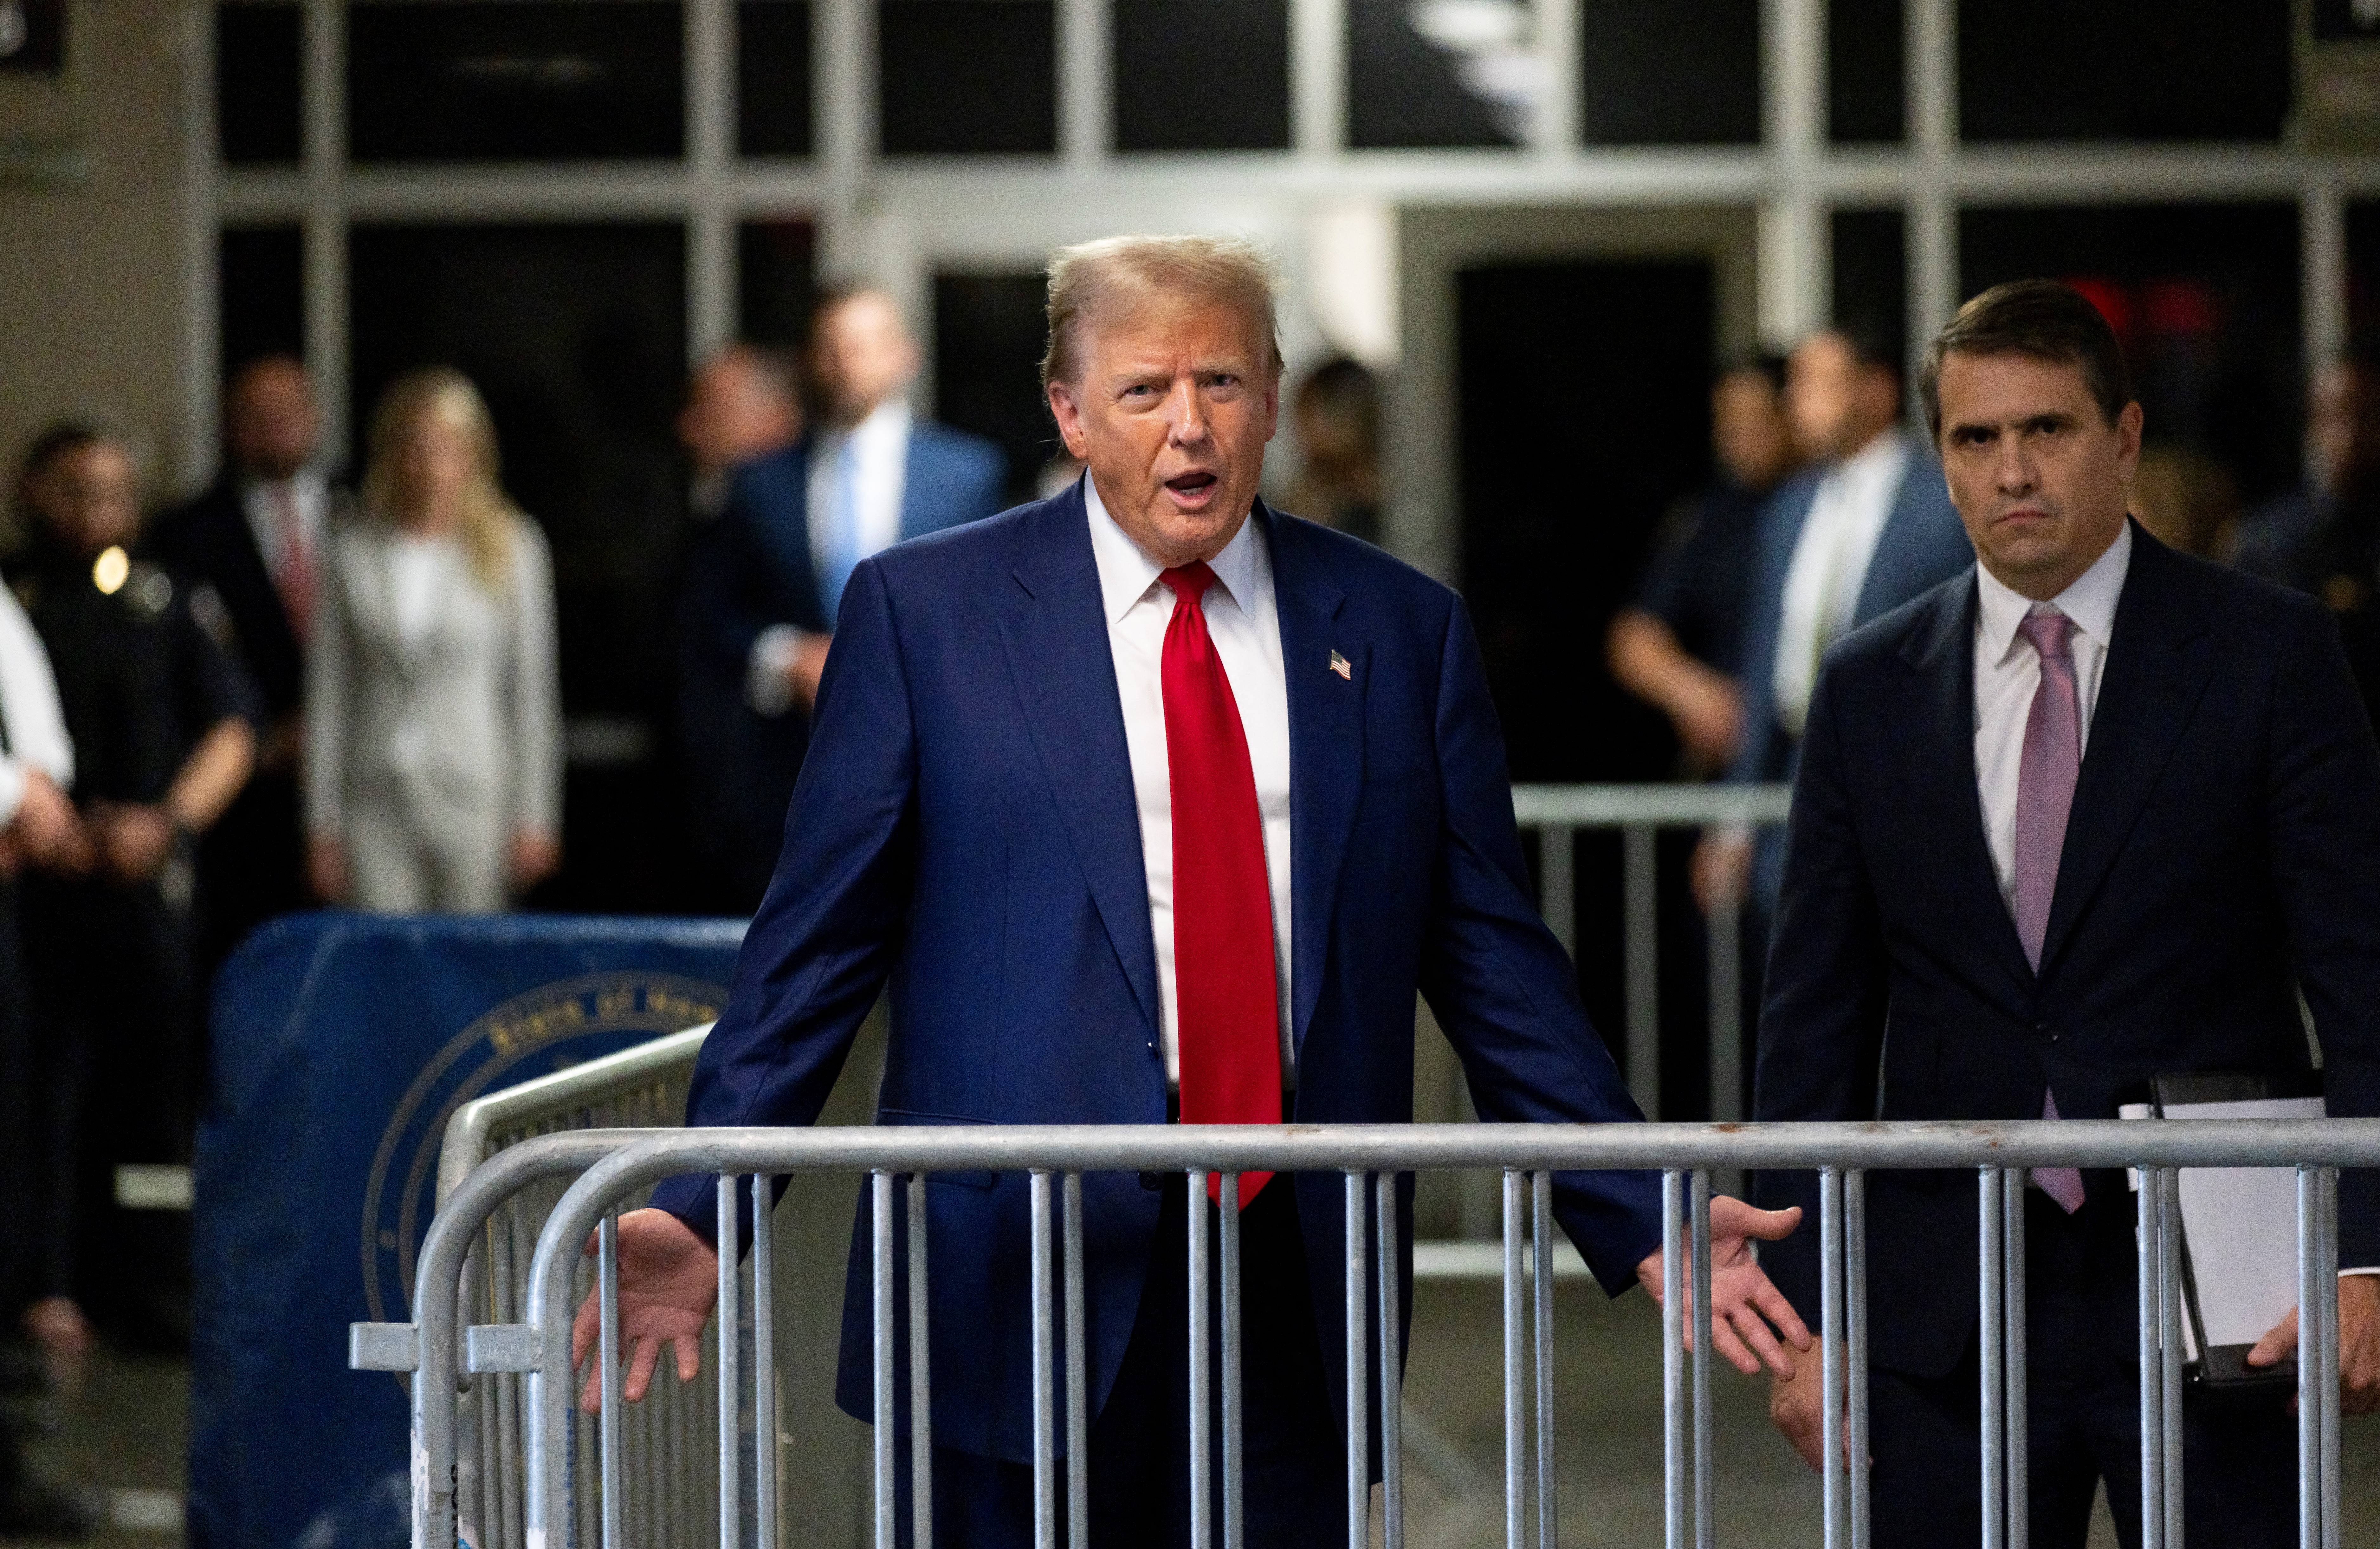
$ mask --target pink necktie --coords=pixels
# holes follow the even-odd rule
[[[2030,965],[2038,972],[2081,758],[2079,701],[2069,640],[2074,623],[2054,610],[2029,615],[2018,628],[2040,659],[2040,679],[2028,714],[2022,749],[2015,826],[2015,921]],[[2034,1168],[2033,1180],[2070,1214],[2079,1209],[2085,1196],[2080,1171],[2070,1167]],[[2045,1092],[2043,1117],[2058,1118],[2053,1092]]]

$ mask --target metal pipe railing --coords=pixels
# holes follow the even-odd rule
[[[1227,1206],[1242,1172],[1341,1172],[1344,1191],[1349,1542],[1363,1543],[1369,1507],[1370,1399],[1377,1394],[1382,1441],[1394,1437],[1400,1314],[1394,1299],[1398,1174],[1445,1168],[1494,1168],[1505,1178],[1506,1538],[1512,1549],[1552,1549],[1550,1174],[1560,1169],[1652,1168],[1664,1175],[1666,1543],[1711,1542],[1708,1339],[1687,1357],[1685,1305],[1709,1306],[1710,1173],[1724,1166],[1820,1169],[1826,1545],[1839,1549],[1865,1541],[1864,1470],[1844,1466],[1865,1440],[1864,1173],[1884,1168],[1967,1168],[1975,1171],[1985,1375],[1982,1387],[1985,1544],[2022,1543],[2025,1467],[2022,1371],[2023,1175],[2035,1166],[2140,1168],[2143,1543],[2180,1549],[2179,1166],[2266,1166],[2296,1169],[2304,1359],[2300,1362],[2301,1549],[2338,1543],[2337,1168],[2380,1165],[2380,1120],[1709,1125],[992,1128],[576,1132],[511,1147],[471,1174],[432,1226],[417,1288],[418,1325],[358,1325],[356,1363],[415,1372],[415,1549],[444,1549],[453,1543],[453,1409],[461,1369],[529,1371],[527,1541],[532,1549],[564,1549],[579,1540],[573,1472],[592,1464],[605,1545],[637,1506],[620,1470],[616,1330],[603,1330],[605,1413],[591,1448],[573,1434],[570,1334],[581,1247],[595,1236],[603,1315],[616,1318],[611,1229],[619,1203],[664,1176],[717,1175],[724,1224],[747,1177],[759,1203],[776,1177],[812,1172],[867,1173],[874,1196],[878,1544],[893,1549],[895,1178],[909,1180],[910,1406],[917,1418],[931,1412],[921,1311],[929,1239],[917,1196],[928,1173],[988,1170],[1032,1175],[1036,1543],[1057,1549],[1059,1404],[1066,1410],[1066,1538],[1080,1545],[1085,1519],[1080,1177],[1085,1172],[1183,1173],[1189,1199],[1196,1543],[1212,1544],[1214,1480],[1222,1479],[1220,1531],[1228,1549],[1240,1538],[1239,1317],[1226,1294],[1219,1331],[1208,1318],[1212,1221],[1205,1178],[1218,1173]],[[583,1167],[544,1226],[531,1267],[527,1324],[457,1331],[453,1287],[466,1244],[505,1197],[539,1179]],[[723,1227],[720,1350],[739,1349],[732,1226]],[[720,1459],[722,1549],[736,1546],[735,1465]],[[1384,1451],[1384,1537],[1402,1538],[1400,1477]],[[1238,1276],[1237,1210],[1224,1211],[1219,1257],[1227,1291]],[[722,1381],[722,1453],[734,1453],[733,1380]],[[931,1457],[919,1446],[912,1486],[925,1521]],[[1220,1406],[1222,1458],[1209,1437]],[[1220,1334],[1221,1383],[1209,1363]]]
[[[1538,835],[1540,912],[1566,951],[1576,952],[1575,840],[1580,830],[1618,830],[1622,846],[1622,985],[1627,1078],[1633,1093],[1648,1117],[1661,1117],[1658,835],[1663,828],[1729,826],[1746,830],[1780,824],[1788,818],[1791,790],[1786,785],[1694,785],[1522,786],[1512,787],[1516,822]],[[1708,1117],[1718,1123],[1742,1116],[1742,903],[1723,898],[1705,916],[1707,931]]]

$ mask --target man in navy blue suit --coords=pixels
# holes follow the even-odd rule
[[[696,782],[715,802],[708,823],[724,834],[724,894],[740,910],[753,908],[766,886],[809,731],[809,719],[844,587],[856,564],[894,543],[982,518],[999,509],[1006,476],[1005,461],[992,443],[917,418],[906,397],[919,367],[919,352],[892,298],[875,288],[832,292],[813,313],[812,357],[827,414],[817,434],[737,468],[715,538],[688,581],[684,627],[694,668],[717,688],[705,701],[740,701],[735,723],[704,740],[732,752]]]
[[[1757,1112],[1762,1120],[2109,1119],[2159,1074],[2227,1073],[2292,1084],[2312,1075],[2299,993],[2312,1014],[2330,1115],[2380,1116],[2380,763],[2334,623],[2319,602],[2168,550],[2126,516],[2143,426],[2114,333],[2087,300],[2066,286],[2032,280],[1972,299],[1927,352],[1925,404],[1978,566],[1845,639],[1829,653],[1805,726],[1761,1031]],[[1882,1171],[1867,1182],[1874,1539],[1879,1547],[1967,1543],[1981,1530],[1977,1231],[1973,1177]],[[2039,1549],[2082,1549],[2103,1482],[2124,1543],[2137,1544],[2140,1488],[2134,1209],[2122,1171],[2035,1170],[2025,1210],[2031,1543]],[[2237,1549],[2297,1542],[2295,1435],[2286,1391],[2191,1395],[2183,1405],[2190,1541]],[[2380,1179],[2350,1171],[2340,1184],[2340,1349],[2349,1413],[2380,1402]],[[1772,1417],[1816,1465],[1821,1380],[1815,1348],[1772,1389]],[[1799,1306],[1815,1307],[1817,1256],[1794,1241],[1767,1260]],[[2294,1312],[2245,1358],[2267,1367],[2296,1347]],[[1780,1203],[1815,1196],[1806,1173],[1766,1179]],[[2225,1245],[2192,1241],[2204,1262]]]
[[[1934,457],[1901,429],[1901,376],[1897,342],[1864,326],[1850,324],[1816,333],[1795,348],[1788,368],[1787,404],[1798,445],[1813,465],[1778,489],[1762,513],[1744,640],[1743,731],[1730,778],[1742,783],[1791,781],[1819,660],[1831,641],[1972,565],[1973,559]],[[1782,858],[1782,842],[1772,833],[1755,849],[1748,840],[1714,841],[1697,860],[1703,895],[1741,890],[1749,869],[1758,932],[1773,910]]]
[[[1272,270],[1261,251],[1228,239],[1125,238],[1058,251],[1050,264],[1049,405],[1088,477],[1051,499],[880,554],[854,570],[781,860],[693,1082],[692,1124],[808,1123],[820,1113],[860,1021],[890,978],[892,1018],[880,1124],[1408,1121],[1417,991],[1459,1049],[1480,1115],[1494,1121],[1628,1122],[1640,1116],[1581,1007],[1572,966],[1534,911],[1519,851],[1501,741],[1468,618],[1457,595],[1366,544],[1266,508],[1255,492],[1280,402]],[[1093,1542],[1182,1543],[1188,1523],[1184,1187],[1180,1178],[1096,1174],[1085,1179]],[[1024,1544],[1031,1522],[1027,1180],[986,1173],[930,1179],[935,1540],[943,1544]],[[1335,1174],[1244,1180],[1249,1543],[1343,1543],[1340,1179]],[[716,1276],[710,1179],[675,1178],[620,1226],[628,1397],[640,1395],[664,1340],[689,1373]],[[1808,1335],[1754,1262],[1747,1238],[1782,1237],[1799,1218],[1718,1202],[1714,1346],[1746,1371],[1786,1371]],[[1660,1283],[1658,1179],[1637,1173],[1562,1175],[1556,1215],[1609,1290]],[[869,1414],[868,1221],[862,1213],[847,1294],[841,1402]]]

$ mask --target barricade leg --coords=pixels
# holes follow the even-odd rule
[[[1223,1506],[1223,1537],[1225,1549],[1241,1549],[1244,1531],[1244,1384],[1241,1312],[1241,1238],[1239,1216],[1240,1174],[1223,1174],[1220,1189],[1220,1319],[1222,1333],[1221,1384]]]
[[[1343,1174],[1342,1195],[1345,1264],[1343,1357],[1346,1366],[1347,1461],[1346,1468],[1347,1528],[1349,1549],[1367,1549],[1369,1504],[1367,1366],[1368,1358],[1366,1275],[1368,1252],[1366,1173],[1350,1169]]]
[[[1984,1168],[1978,1174],[1978,1255],[1981,1360],[1981,1507],[1983,1549],[2007,1549],[2006,1438],[2007,1433],[2004,1279],[2004,1195],[2000,1169]]]
[[[1508,1168],[1502,1174],[1503,1241],[1502,1246],[1502,1301],[1504,1442],[1504,1514],[1507,1549],[1527,1549],[1526,1445],[1523,1236],[1525,1221],[1523,1201],[1523,1175]]]
[[[2322,1442],[2319,1463],[2324,1549],[2339,1549],[2341,1530],[2340,1505],[2341,1384],[2338,1288],[2339,1247],[2338,1211],[2338,1168],[2326,1166],[2316,1169],[2316,1205],[2320,1234],[2315,1273],[2323,1292],[2314,1300],[2321,1339],[2316,1369]]]
[[[930,1380],[930,1320],[929,1316],[929,1214],[926,1175],[915,1172],[907,1179],[907,1321],[908,1328],[912,1540],[915,1549],[929,1549],[933,1543],[932,1475],[932,1411]],[[760,1549],[775,1549],[772,1542],[764,1540]]]
[[[2181,1230],[2178,1169],[2167,1167],[2158,1169],[2157,1321],[2160,1356],[2159,1388],[2165,1549],[2184,1549],[2184,1450],[2182,1415],[2180,1272]]]
[[[618,1275],[617,1209],[605,1214],[599,1230],[599,1289],[601,1397],[600,1442],[601,1526],[602,1549],[623,1549],[622,1412],[624,1408]]]
[[[2025,1203],[2026,1172],[2022,1169],[2007,1169],[2002,1172],[2004,1347],[2007,1422],[2006,1464],[2008,1482],[2007,1541],[2010,1549],[2029,1549],[2029,1417]]]
[[[1383,1468],[1383,1549],[1404,1549],[1402,1488],[1402,1323],[1398,1256],[1399,1230],[1396,1174],[1377,1175],[1376,1263],[1379,1281],[1379,1322],[1378,1336],[1380,1377],[1378,1407]]]
[[[1844,1446],[1845,1350],[1843,1179],[1840,1168],[1827,1167],[1820,1170],[1822,1350],[1822,1494],[1826,1549],[1844,1549],[1849,1537]]]
[[[2139,1419],[2142,1476],[2141,1484],[2142,1549],[2166,1549],[2164,1470],[2166,1460],[2163,1387],[2164,1367],[2158,1332],[2160,1303],[2158,1282],[2162,1264],[2160,1197],[2163,1186],[2158,1168],[2141,1168],[2136,1194],[2137,1229],[2137,1331],[2140,1374]]]
[[[1663,1174],[1663,1287],[1662,1297],[1664,1456],[1664,1549],[1686,1549],[1688,1509],[1688,1417],[1686,1409],[1683,1234],[1682,1230],[1685,1189],[1683,1174],[1671,1168]]]
[[[1064,1258],[1064,1292],[1066,1300],[1067,1511],[1069,1549],[1088,1549],[1087,1345],[1083,1251],[1083,1181],[1080,1173],[1067,1173],[1064,1178],[1062,1196]]]
[[[1712,1363],[1714,1358],[1711,1313],[1712,1283],[1710,1204],[1713,1182],[1707,1170],[1698,1170],[1693,1174],[1691,1189],[1692,1292],[1690,1301],[1694,1331],[1692,1354],[1693,1492],[1695,1549],[1713,1549],[1715,1528],[1713,1466]]]
[[[1188,1173],[1186,1195],[1188,1302],[1190,1531],[1190,1549],[1210,1549],[1212,1543],[1213,1468],[1211,1452],[1214,1407],[1210,1392],[1212,1339],[1209,1324],[1210,1274],[1208,1235],[1208,1172],[1195,1169]]]
[[[1869,1372],[1864,1172],[1849,1171],[1844,1177],[1845,1323],[1847,1387],[1845,1429],[1849,1475],[1849,1534],[1852,1549],[1868,1549],[1871,1527],[1869,1462]]]
[[[778,1549],[777,1459],[777,1398],[774,1340],[775,1307],[773,1294],[773,1180],[763,1174],[751,1177],[753,1216],[753,1262],[755,1348],[753,1372],[755,1432],[756,1549]]]
[[[1556,1549],[1558,1539],[1558,1498],[1555,1455],[1552,1295],[1553,1284],[1554,1226],[1551,1211],[1551,1173],[1541,1169],[1531,1174],[1531,1250],[1534,1366],[1537,1549]]]
[[[872,1287],[873,1433],[872,1443],[873,1515],[876,1549],[895,1549],[897,1531],[895,1507],[895,1436],[893,1298],[892,1175],[879,1170],[870,1175],[872,1223]],[[722,1324],[722,1348],[725,1349],[725,1330]]]
[[[1030,1174],[1031,1319],[1032,1372],[1034,1523],[1036,1549],[1056,1549],[1056,1489],[1054,1453],[1055,1397],[1053,1377],[1056,1340],[1051,1292],[1052,1209],[1051,1174],[1038,1169]]]

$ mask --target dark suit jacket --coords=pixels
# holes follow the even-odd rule
[[[796,445],[755,460],[735,471],[727,506],[688,551],[680,616],[679,734],[686,757],[698,844],[745,910],[756,902],[774,860],[792,789],[808,744],[809,719],[797,709],[771,718],[751,711],[745,696],[747,666],[753,643],[766,628],[782,623],[820,634],[835,628],[811,557],[807,499],[809,463],[807,445]],[[905,466],[902,531],[904,540],[986,518],[999,509],[1004,480],[1004,461],[990,442],[919,420],[913,423]]]
[[[1164,1123],[1157,971],[1131,766],[1081,484],[1051,499],[888,551],[859,566],[849,587],[777,873],[740,955],[730,1002],[696,1069],[690,1124],[805,1124],[820,1113],[861,1020],[889,977],[892,1021],[880,1124]],[[1572,965],[1536,915],[1517,840],[1501,738],[1466,612],[1454,593],[1367,544],[1258,506],[1276,585],[1292,743],[1293,1025],[1299,1122],[1409,1121],[1417,990],[1461,1053],[1482,1116],[1505,1121],[1632,1121],[1639,1116],[1580,1003]],[[978,1455],[1029,1458],[1028,1180],[983,1174],[931,1180],[935,1439]],[[1126,1174],[1085,1179],[1091,1392],[1103,1402],[1135,1321],[1160,1197]],[[1621,1289],[1660,1238],[1656,1180],[1639,1173],[1560,1177],[1556,1214],[1608,1287]],[[1325,1360],[1341,1359],[1341,1179],[1335,1174],[1294,1179]],[[868,1413],[868,1224],[863,1206],[846,1298],[842,1400]],[[710,1180],[679,1178],[655,1201],[710,1234]]]
[[[268,720],[296,712],[303,701],[304,644],[298,640],[248,521],[237,482],[227,476],[207,491],[159,518],[149,536],[148,548],[168,569],[211,585],[221,601],[236,638],[229,643],[262,694]]]
[[[2069,823],[2038,976],[2028,966],[1987,852],[1974,769],[1973,636],[1977,597],[1972,572],[1844,639],[1829,653],[1803,741],[1760,1033],[1757,1114],[1763,1119],[2038,1119],[2046,1084],[2067,1118],[2108,1118],[2160,1071],[2302,1072],[2311,1064],[2296,996],[2301,985],[2316,1019],[2331,1114],[2380,1115],[2380,761],[2329,617],[2311,600],[2169,551],[2138,528]],[[1876,1173],[1867,1183],[1873,1359],[1892,1370],[1938,1375],[1957,1360],[1975,1325],[1976,1229],[1973,1175]],[[2343,1262],[2380,1263],[2380,1197],[2369,1174],[2347,1175],[2340,1207]],[[1817,1311],[1816,1244],[1806,1231],[1764,1253],[1772,1275],[1807,1316]],[[1770,1203],[1815,1203],[1810,1174],[1769,1178]],[[2086,1174],[2094,1197],[2122,1197],[2123,1174]]]

